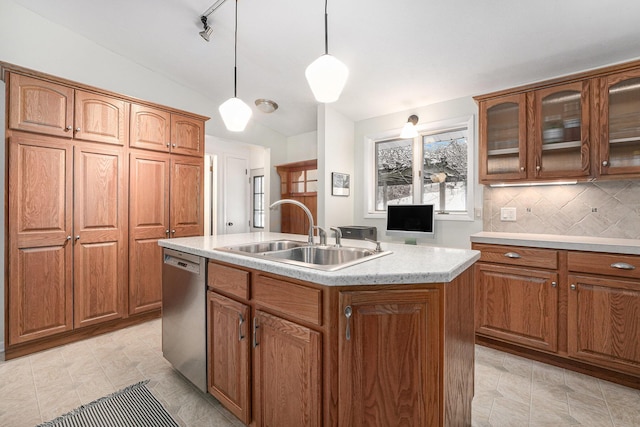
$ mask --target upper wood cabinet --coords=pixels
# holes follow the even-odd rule
[[[476,97],[479,105],[479,182],[486,184],[505,182],[566,179],[587,180],[595,178],[627,178],[640,176],[640,61],[611,67]]]
[[[204,166],[203,158],[193,158],[181,156],[171,156],[170,167],[170,237],[184,237],[202,235],[204,228],[204,190],[203,186]]]
[[[610,75],[600,80],[601,107],[600,118],[600,148],[599,171],[600,175],[630,175],[637,174],[640,170],[640,69]]]
[[[199,157],[204,156],[204,122],[201,120],[151,107],[133,104],[131,108],[131,125],[130,132],[131,136],[130,145],[132,147]]]
[[[72,138],[95,142],[122,145],[128,142],[128,133],[129,103],[120,99],[72,88],[67,86],[14,73],[9,73],[9,128],[67,138]]]

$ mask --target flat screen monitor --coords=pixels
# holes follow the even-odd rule
[[[434,205],[387,205],[387,220],[386,235],[403,237],[408,238],[419,238],[428,237],[433,238],[435,234],[434,209]]]

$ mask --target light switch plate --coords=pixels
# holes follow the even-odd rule
[[[516,221],[516,208],[514,207],[503,207],[502,209],[501,207],[501,212],[500,217],[501,221]]]

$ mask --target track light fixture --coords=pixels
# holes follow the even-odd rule
[[[218,0],[202,14],[200,19],[203,25],[203,31],[199,32],[200,35],[205,41],[210,42],[210,37],[214,29],[208,24],[208,16],[212,14],[215,10],[223,4],[227,0]]]
[[[328,0],[325,0],[325,54],[319,57],[306,68],[305,75],[314,96],[318,102],[329,103],[337,101],[343,89],[348,77],[349,71],[346,65],[336,58],[328,53],[328,21],[327,4]]]
[[[228,131],[239,132],[244,130],[252,114],[251,108],[245,103],[237,97],[237,18],[238,14],[237,9],[238,0],[235,0],[235,20],[234,43],[234,96],[219,106],[219,111]]]
[[[400,138],[405,139],[414,138],[418,135],[417,131],[415,127],[419,120],[419,117],[416,115],[410,115],[400,134]]]

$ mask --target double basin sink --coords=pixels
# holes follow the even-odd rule
[[[321,245],[311,245],[305,242],[290,240],[276,240],[272,241],[259,242],[216,248],[217,250],[294,265],[329,271],[333,271],[393,253],[388,251],[376,251],[363,248]]]

